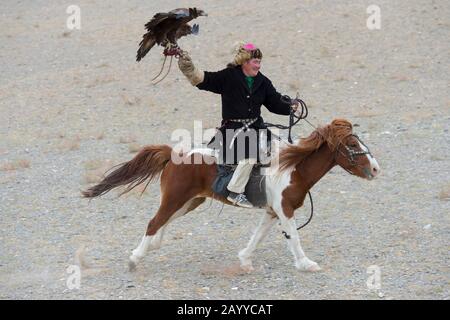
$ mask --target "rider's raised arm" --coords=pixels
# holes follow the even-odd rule
[[[204,81],[197,85],[197,88],[219,94],[223,93],[225,89],[226,80],[229,74],[229,70],[227,69],[223,69],[223,70],[212,72],[205,71],[204,74]]]
[[[183,52],[178,61],[179,68],[182,72],[188,79],[192,85],[197,87],[202,90],[210,91],[219,94],[223,92],[227,74],[227,70],[225,69],[220,71],[214,72],[203,71],[199,69],[193,64],[192,60],[189,55],[185,52]]]
[[[268,78],[265,78],[265,81],[267,81],[267,87],[266,96],[263,104],[269,111],[277,114],[284,115],[289,115],[291,110],[291,106],[290,103],[283,101],[282,96],[280,93],[278,93]]]

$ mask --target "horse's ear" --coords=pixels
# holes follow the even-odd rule
[[[345,127],[349,129],[351,131],[353,126],[352,125],[348,120],[344,119],[334,119],[331,124],[332,127]]]

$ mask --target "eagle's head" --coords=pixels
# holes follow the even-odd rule
[[[194,8],[194,16],[195,18],[199,16],[208,16],[208,14],[204,11],[200,9]]]

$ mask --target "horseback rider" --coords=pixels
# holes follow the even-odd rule
[[[265,106],[270,112],[282,115],[289,115],[292,108],[295,112],[298,104],[292,100],[282,99],[282,95],[276,91],[270,80],[260,72],[261,62],[263,56],[261,50],[250,42],[239,47],[233,62],[228,64],[226,69],[215,72],[202,71],[195,66],[187,52],[183,51],[180,55],[178,62],[180,70],[188,79],[192,85],[202,90],[210,91],[221,95],[222,101],[222,125],[216,135],[209,143],[221,141],[222,146],[221,151],[228,160],[232,154],[232,163],[238,163],[228,187],[230,192],[227,200],[238,206],[249,208],[253,207],[244,194],[245,187],[249,179],[253,166],[257,162],[259,154],[252,154],[251,149],[255,146],[258,151],[260,135],[258,130],[266,129],[261,114],[261,105]],[[252,138],[247,134],[251,131],[255,133],[256,139],[244,140],[244,145],[239,138],[245,132],[246,136]],[[231,136],[227,133],[231,131]]]

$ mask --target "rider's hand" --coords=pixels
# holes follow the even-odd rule
[[[180,62],[184,64],[192,64],[192,60],[187,51],[181,51],[179,55],[179,62]]]
[[[182,51],[179,56],[178,63],[180,69],[185,76],[186,76],[193,86],[195,86],[204,81],[204,72],[195,67],[191,58],[187,52],[186,51]]]
[[[178,63],[180,68],[183,73],[186,72],[192,72],[194,68],[194,66],[192,60],[187,51],[182,51],[179,56],[179,58]]]
[[[299,102],[295,100],[292,101],[293,104],[291,106],[292,110],[295,112],[297,111],[299,104]]]

